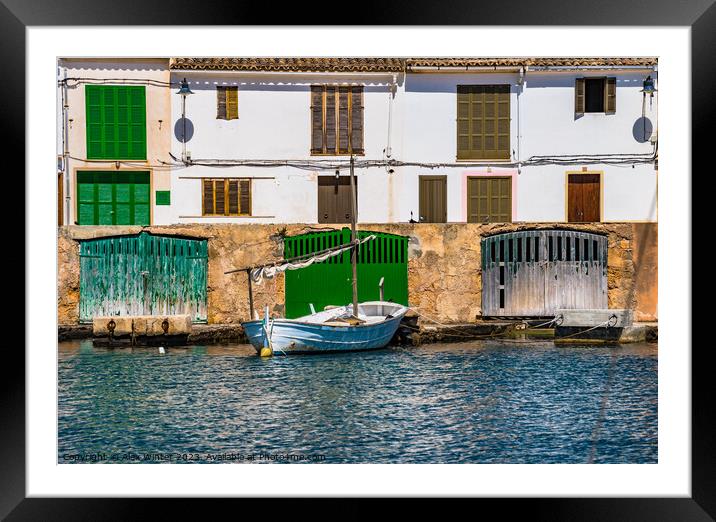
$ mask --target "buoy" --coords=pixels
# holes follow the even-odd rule
[[[165,350],[163,346],[162,348],[160,345],[159,349],[159,353],[161,354],[165,354]]]
[[[268,347],[263,347],[260,352],[260,356],[263,357],[269,357],[273,355],[272,349]]]

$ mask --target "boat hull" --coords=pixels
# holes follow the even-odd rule
[[[388,318],[378,323],[353,326],[324,325],[285,319],[271,319],[269,327],[270,345],[275,355],[328,353],[371,350],[385,347],[394,336],[399,326],[404,313],[397,316]],[[263,320],[257,320],[242,323],[249,341],[260,354],[262,348],[268,346]]]

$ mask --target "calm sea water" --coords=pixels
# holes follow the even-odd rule
[[[249,345],[173,348],[160,355],[156,349],[114,350],[95,348],[88,341],[59,344],[58,462],[313,462],[336,463],[629,463],[657,463],[657,346],[652,344],[606,347],[571,346],[556,347],[551,343],[525,344],[492,341],[389,349],[365,353],[259,358]]]

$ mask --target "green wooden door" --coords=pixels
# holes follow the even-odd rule
[[[374,234],[377,238],[361,245],[357,261],[358,301],[374,301],[379,299],[379,280],[384,277],[384,300],[408,305],[407,237],[397,235],[366,231],[358,231],[358,237],[363,238]],[[323,310],[326,305],[346,305],[352,301],[352,284],[350,251],[303,269],[285,272],[285,284],[286,318],[295,318],[311,313],[310,304],[313,304],[316,311]],[[350,229],[311,233],[286,238],[284,243],[285,259],[308,254],[350,243]]]
[[[194,322],[205,322],[207,318],[207,241],[174,237],[156,236],[144,232],[134,236],[111,237],[84,241],[80,242],[80,321],[87,322],[97,316],[120,315],[160,315],[189,314]]]
[[[123,171],[77,171],[77,225],[150,225],[150,176],[148,171]]]

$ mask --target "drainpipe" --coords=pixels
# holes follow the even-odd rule
[[[391,142],[392,126],[392,116],[394,99],[397,86],[397,81],[396,74],[393,74],[389,89],[389,100],[388,123],[388,128],[387,143],[386,147],[385,154],[387,158],[391,158],[392,152]]]
[[[525,67],[521,66],[519,71],[519,75],[518,82],[519,87],[517,91],[517,128],[517,166],[518,174],[521,174],[521,154],[520,150],[521,132],[520,107],[520,94],[524,88],[525,76]]]
[[[70,175],[68,165],[69,157],[68,142],[69,138],[68,117],[67,84],[67,70],[63,67],[63,81],[61,89],[62,117],[62,165],[64,192],[64,210],[63,208],[64,217],[63,222],[70,225]]]

